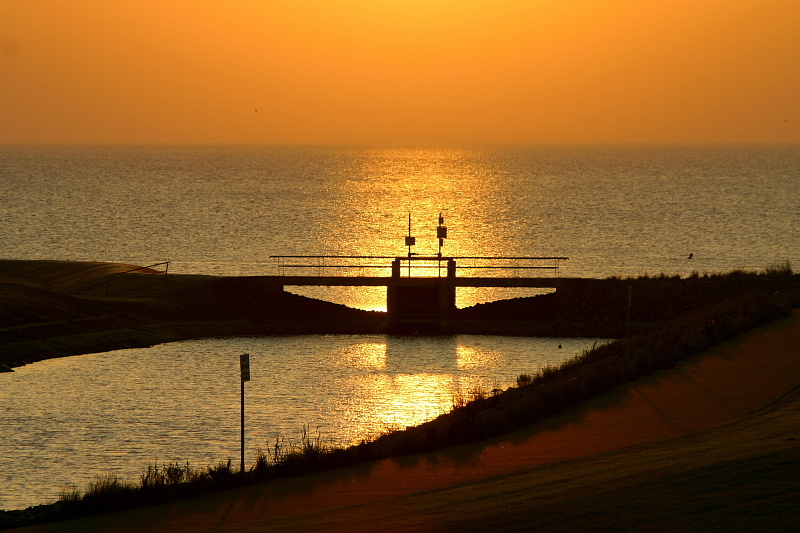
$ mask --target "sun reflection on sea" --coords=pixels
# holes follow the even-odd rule
[[[338,208],[326,221],[330,223],[316,231],[330,244],[329,252],[389,255],[405,255],[404,238],[407,234],[407,217],[410,212],[412,219],[412,232],[417,238],[416,253],[433,254],[439,250],[435,231],[439,211],[459,222],[453,229],[444,250],[447,255],[484,255],[508,248],[509,237],[506,200],[498,189],[494,176],[503,170],[488,166],[474,151],[453,149],[378,149],[354,152],[351,164],[347,166],[347,175],[340,175],[329,192]],[[366,225],[369,234],[363,234]]]
[[[407,148],[394,149],[353,150],[345,153],[346,164],[342,164],[325,188],[326,205],[335,206],[335,210],[328,210],[319,219],[322,223],[310,229],[308,237],[319,247],[302,253],[328,255],[353,255],[406,256],[405,237],[409,234],[408,219],[411,215],[411,235],[417,239],[412,252],[422,256],[435,255],[440,250],[436,231],[439,213],[444,214],[449,233],[441,253],[445,256],[482,256],[513,255],[518,252],[515,235],[519,234],[517,206],[500,184],[507,182],[507,171],[476,150]],[[363,309],[385,311],[385,289],[292,287],[291,292]],[[463,307],[500,298],[494,289],[460,290],[457,305]],[[389,276],[389,270],[372,269],[358,274],[331,270],[327,275],[362,275]],[[437,268],[412,268],[411,276],[437,276]]]

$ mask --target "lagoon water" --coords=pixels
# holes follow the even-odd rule
[[[239,464],[240,428],[239,353],[250,353],[251,381],[246,383],[246,461],[251,464],[258,449],[266,450],[280,438],[284,445],[298,443],[304,427],[312,438],[320,437],[323,443],[344,445],[431,419],[451,408],[455,399],[510,386],[521,372],[535,373],[541,366],[554,365],[590,346],[599,339],[548,339],[482,336],[414,337],[326,335],[253,338],[209,339],[42,361],[1,376],[0,446],[3,466],[0,475],[0,508],[13,509],[57,499],[60,488],[76,484],[82,488],[92,476],[111,473],[135,480],[150,462],[187,462],[202,467],[232,458],[234,466]]]
[[[436,216],[443,211],[450,231],[443,253],[458,256],[519,255],[569,257],[558,274],[591,277],[719,272],[739,268],[758,270],[786,260],[800,265],[800,146],[707,146],[585,147],[555,146],[453,149],[411,148],[214,147],[0,147],[0,217],[2,258],[117,261],[143,265],[170,260],[170,272],[227,275],[277,274],[271,255],[403,254],[409,212],[420,253],[436,252]],[[238,398],[236,356],[245,351],[253,355],[253,381],[248,384],[248,455],[279,437],[296,440],[304,425],[339,444],[427,419],[447,409],[455,396],[477,388],[507,387],[520,372],[531,372],[588,348],[596,339],[535,339],[484,337],[412,338],[377,336],[300,336],[209,340],[43,361],[0,376],[0,508],[11,509],[53,500],[61,486],[83,483],[94,474],[137,475],[150,461],[190,461],[199,467],[238,455]],[[385,297],[381,289],[304,289],[301,293],[367,309],[382,309]],[[521,290],[459,289],[458,306],[528,293]]]

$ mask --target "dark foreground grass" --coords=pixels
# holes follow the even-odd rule
[[[750,416],[684,436],[511,472],[452,486],[357,505],[269,519],[240,530],[265,532],[360,531],[516,532],[613,531],[717,532],[748,531],[791,532],[800,530],[800,485],[796,482],[800,466],[800,391],[796,390],[778,403]]]
[[[655,321],[650,329],[637,331],[627,347],[625,341],[617,341],[588,350],[558,367],[548,367],[535,374],[520,374],[516,386],[505,391],[495,390],[488,394],[474,391],[470,401],[456,398],[451,411],[421,425],[387,433],[375,439],[346,448],[329,447],[319,437],[313,438],[305,429],[298,444],[279,439],[265,451],[259,452],[254,463],[244,472],[236,472],[229,462],[198,469],[187,464],[151,464],[136,483],[111,476],[96,478],[83,492],[74,487],[64,492],[57,503],[18,511],[0,512],[0,528],[64,519],[157,503],[281,477],[300,475],[399,455],[431,451],[512,431],[558,413],[573,405],[656,369],[669,368],[678,362],[756,326],[787,316],[800,302],[797,279],[787,264],[760,274],[737,272],[701,278],[705,293],[716,296],[703,298],[701,304],[665,321]]]

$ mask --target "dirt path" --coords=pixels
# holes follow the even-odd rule
[[[282,530],[281,524],[293,523],[300,530],[362,530],[367,524],[360,519],[377,514],[382,507],[397,508],[406,496],[419,498],[419,493],[470,484],[484,484],[496,476],[511,475],[533,467],[683,435],[744,416],[763,407],[800,383],[800,314],[796,311],[791,317],[748,332],[674,368],[643,378],[524,431],[471,446],[461,446],[438,453],[384,460],[374,464],[248,487],[167,505],[136,510],[82,520],[41,526],[27,531],[261,531],[269,525]],[[420,524],[403,519],[402,510],[395,513],[395,524],[383,523],[383,530],[416,530]],[[451,509],[453,520],[464,510]],[[572,460],[552,468],[569,468]],[[490,528],[488,524],[475,524],[475,529]],[[504,500],[497,500],[498,513]],[[429,530],[440,529],[427,523]]]

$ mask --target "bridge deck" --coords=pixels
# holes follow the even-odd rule
[[[434,285],[448,287],[527,287],[558,288],[570,283],[571,278],[533,277],[528,278],[516,277],[414,277],[337,276],[264,276],[269,285],[292,286],[429,286]]]

